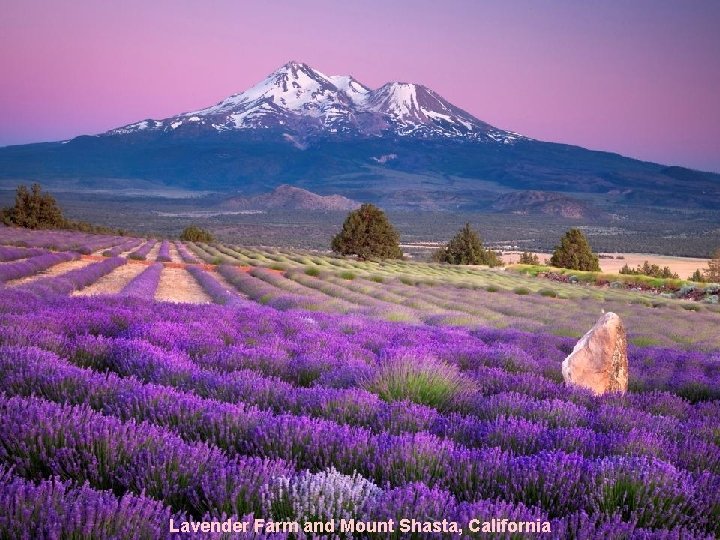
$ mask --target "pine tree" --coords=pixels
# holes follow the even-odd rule
[[[550,260],[550,264],[555,267],[586,271],[600,271],[598,257],[593,253],[588,241],[583,233],[578,229],[573,228],[567,231],[562,238],[559,246],[557,246]]]
[[[340,232],[333,238],[331,246],[332,250],[342,255],[357,255],[361,260],[390,258],[395,259],[402,258],[403,254],[399,244],[399,236],[383,211],[372,204],[363,204],[360,208],[349,213]]]
[[[696,269],[694,273],[690,276],[690,281],[701,283],[705,281],[705,279],[703,273],[700,269]]]
[[[533,253],[527,252],[523,252],[518,260],[519,264],[532,265],[540,265],[539,257]]]
[[[704,277],[705,281],[713,283],[720,283],[720,249],[717,249],[708,263],[708,268],[704,272]]]
[[[37,183],[32,185],[30,191],[25,185],[21,185],[17,188],[14,206],[4,210],[2,214],[2,221],[7,224],[31,229],[46,228],[63,228],[69,226],[55,200],[50,194],[42,193],[41,186]]]
[[[434,255],[434,260],[451,264],[462,265],[480,265],[499,266],[502,264],[494,251],[485,249],[478,233],[472,229],[469,223],[466,223],[462,229],[450,240],[447,245],[439,249]]]

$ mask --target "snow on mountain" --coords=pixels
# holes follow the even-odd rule
[[[292,141],[323,133],[337,133],[368,136],[394,135],[400,136],[460,138],[505,143],[511,143],[523,136],[490,126],[450,103],[431,90],[421,85],[391,82],[373,91],[350,76],[328,76],[303,63],[289,62],[246,91],[229,97],[213,106],[162,120],[145,120],[109,131],[105,135],[118,135],[146,131],[172,132],[176,130],[198,129],[217,132],[251,129],[270,129],[282,131],[287,139]]]

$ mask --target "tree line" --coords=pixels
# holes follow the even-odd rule
[[[363,204],[360,208],[349,213],[343,224],[341,231],[332,239],[331,247],[334,252],[346,256],[357,256],[360,260],[383,259],[402,259],[403,254],[399,244],[399,235],[384,212],[373,204]],[[479,234],[467,222],[452,239],[433,253],[432,260],[436,262],[458,265],[476,265],[499,266],[503,264],[498,253],[484,246]],[[554,267],[583,271],[600,272],[598,255],[594,253],[586,236],[580,229],[572,228],[563,235],[550,258],[546,263]],[[663,268],[647,263],[634,269],[625,264],[621,272],[627,274],[640,274],[656,277],[678,278],[677,274],[672,273],[668,267]],[[710,261],[708,269],[703,271],[697,270],[691,279],[695,281],[705,281],[720,282],[720,250],[718,250]],[[540,265],[539,257],[531,253],[525,252],[520,255],[519,264]]]

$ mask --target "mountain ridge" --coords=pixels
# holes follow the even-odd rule
[[[246,91],[231,95],[212,106],[158,120],[148,119],[97,135],[77,137],[68,141],[0,148],[0,187],[10,187],[19,180],[39,180],[56,185],[95,188],[121,184],[128,188],[155,185],[199,191],[239,192],[248,198],[286,184],[318,193],[334,193],[355,200],[402,208],[445,210],[492,211],[493,202],[504,193],[533,191],[568,195],[582,201],[583,206],[614,214],[617,208],[665,208],[708,211],[720,206],[720,175],[653,163],[571,145],[539,141],[491,126],[452,104],[431,89],[419,84],[389,82],[373,90],[349,76],[328,76],[300,62],[289,62]],[[518,205],[538,206],[532,197],[520,196],[504,201],[509,211],[523,211]],[[578,207],[574,214],[594,214]],[[561,200],[545,207],[566,206]]]
[[[376,136],[389,133],[399,136],[463,138],[470,140],[501,142],[508,144],[524,136],[491,126],[452,104],[424,85],[404,82],[389,82],[373,90],[348,75],[326,75],[303,63],[290,61],[247,90],[232,95],[211,106],[162,119],[147,119],[107,131],[99,136],[126,135],[146,130],[168,132],[190,127],[211,132],[251,129],[280,129],[292,136],[306,138],[323,132],[328,133],[363,136]]]

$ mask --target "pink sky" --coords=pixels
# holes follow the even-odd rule
[[[351,74],[372,88],[392,80],[423,83],[484,121],[543,140],[565,142],[659,162],[720,172],[720,2],[699,0],[670,2],[659,0],[584,2],[571,1],[352,1],[126,0],[119,2],[83,0],[3,0],[0,19],[0,145],[63,139],[82,134],[92,134],[148,117],[160,118],[209,105],[233,93],[244,90],[290,59],[306,62],[326,74]]]

